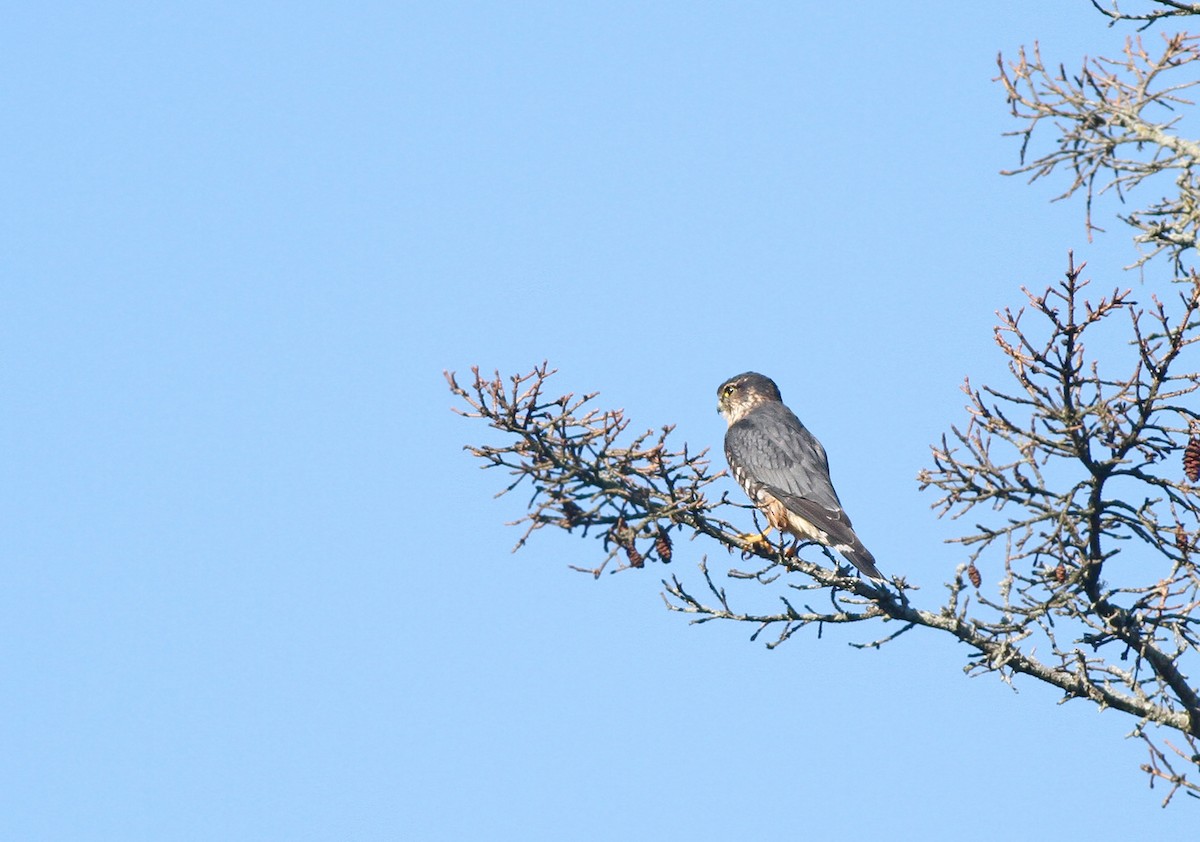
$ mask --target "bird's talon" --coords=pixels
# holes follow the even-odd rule
[[[737,535],[737,539],[743,546],[744,551],[748,553],[763,552],[769,552],[774,550],[774,546],[767,538],[768,530],[757,533],[746,533]]]

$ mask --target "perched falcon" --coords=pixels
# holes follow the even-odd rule
[[[833,487],[824,448],[784,403],[775,382],[763,375],[749,371],[726,380],[718,389],[718,410],[729,424],[725,438],[725,452],[732,474],[772,527],[837,550],[866,576],[880,581],[884,580],[872,556],[857,537]]]

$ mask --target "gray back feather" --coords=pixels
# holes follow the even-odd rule
[[[811,501],[829,509],[841,510],[841,505],[830,479],[827,457],[823,447],[784,404],[771,402],[760,405],[728,428],[725,438],[725,449],[728,463],[741,467],[747,481],[756,485],[766,485]]]

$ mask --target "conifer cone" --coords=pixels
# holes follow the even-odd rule
[[[1200,481],[1200,436],[1193,435],[1190,439],[1185,449],[1183,459],[1184,472],[1188,479],[1192,482]]]

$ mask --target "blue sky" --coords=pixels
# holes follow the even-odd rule
[[[915,632],[879,653],[847,647],[864,636],[834,629],[768,652],[735,625],[692,626],[662,609],[659,567],[594,581],[567,568],[597,561],[595,544],[549,533],[511,556],[522,497],[491,498],[505,478],[478,470],[461,448],[485,430],[451,414],[442,369],[523,371],[548,358],[562,391],[597,391],[644,428],[673,422],[691,447],[720,447],[715,385],[746,368],[766,371],[828,450],[841,496],[881,567],[922,584],[932,605],[958,559],[914,479],[939,433],[961,418],[960,380],[998,381],[991,314],[1060,275],[1072,247],[1104,287],[1135,284],[1123,231],[1088,244],[1078,203],[1049,204],[1055,189],[997,175],[1016,160],[994,57],[1037,39],[1055,60],[1115,51],[1122,34],[1078,2],[798,4],[221,4],[11,8],[0,49],[5,149],[3,360],[3,580],[0,584],[1,837],[18,839],[554,839],[917,836],[929,839],[1181,835],[1196,826],[1188,803],[1163,812],[1138,771],[1141,745],[1120,738],[1134,723],[1029,685],[963,677],[964,648]],[[673,572],[692,576],[699,549],[680,546]]]

